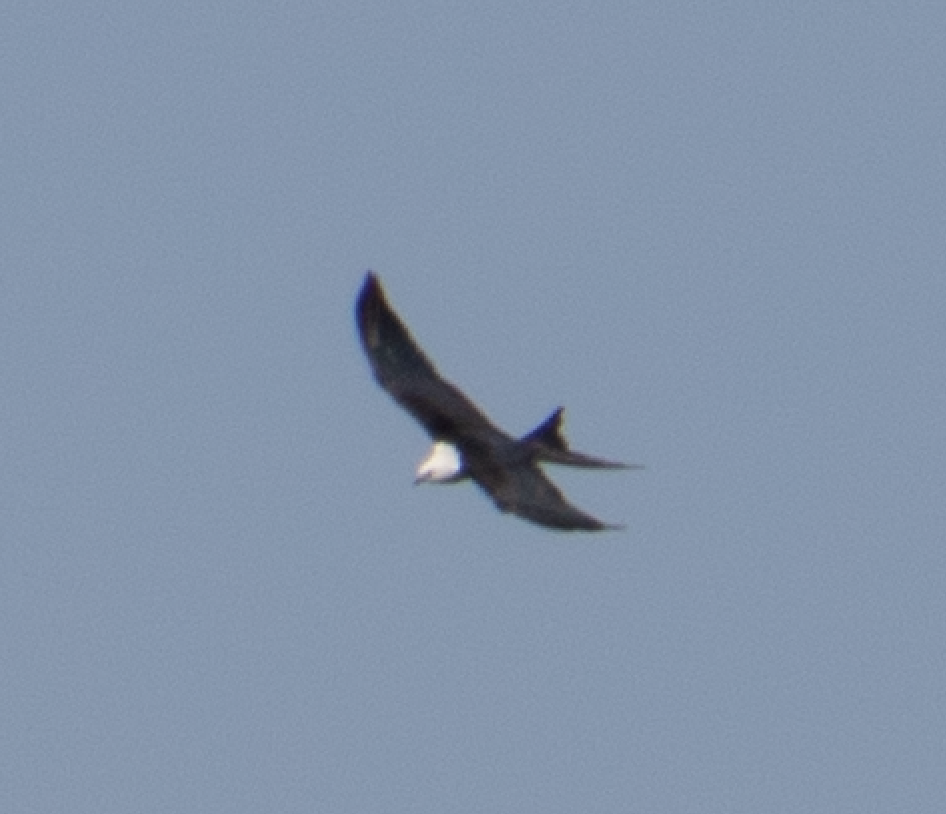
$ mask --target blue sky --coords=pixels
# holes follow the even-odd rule
[[[946,263],[946,11],[941,4],[694,3],[254,4],[22,3],[3,15],[0,97],[0,368],[5,390],[0,409],[0,807],[9,812],[704,812],[941,812],[946,804]],[[641,473],[550,472],[575,504],[628,530],[601,536],[555,534],[499,514],[474,486],[411,487],[429,439],[373,383],[355,337],[351,306],[366,268],[379,272],[393,302],[440,367],[509,432],[526,432],[562,403],[576,449],[647,465]]]

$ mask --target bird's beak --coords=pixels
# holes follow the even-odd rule
[[[412,484],[415,486],[425,483],[429,480],[429,475],[427,474],[416,476]]]

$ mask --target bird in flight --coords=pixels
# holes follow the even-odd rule
[[[417,470],[415,483],[455,483],[469,478],[484,490],[500,510],[554,530],[613,531],[624,526],[605,524],[570,504],[539,467],[540,462],[596,469],[637,469],[642,467],[609,461],[570,450],[561,430],[563,408],[557,408],[540,426],[518,439],[497,428],[463,392],[442,377],[388,303],[378,276],[368,271],[357,299],[355,313],[360,339],[377,382],[424,427],[435,443]]]

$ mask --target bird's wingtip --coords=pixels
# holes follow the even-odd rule
[[[356,307],[359,312],[371,305],[385,301],[384,293],[379,278],[375,272],[369,270],[366,273],[356,301]]]
[[[376,291],[380,290],[380,280],[377,274],[373,270],[368,270],[365,274],[361,288],[362,295],[372,291]]]

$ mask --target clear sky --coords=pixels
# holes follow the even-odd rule
[[[937,813],[946,809],[946,6],[941,2],[548,2],[81,2],[13,4],[0,25],[0,706],[0,811],[80,814],[350,812]],[[392,301],[443,371],[510,432],[526,432],[562,403],[575,449],[647,466],[642,472],[550,472],[575,504],[628,530],[599,536],[556,534],[498,513],[474,485],[411,487],[429,439],[372,381],[353,329],[352,304],[366,268],[379,272]]]

